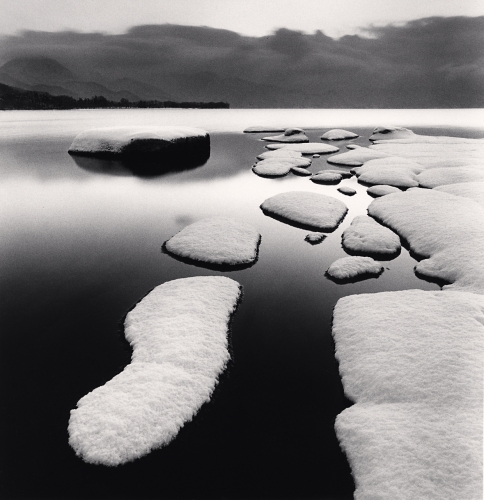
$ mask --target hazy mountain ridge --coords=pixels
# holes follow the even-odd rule
[[[403,25],[367,29],[368,38],[356,35],[333,39],[320,32],[309,34],[282,28],[266,37],[248,37],[230,31],[204,27],[169,25],[150,25],[134,27],[120,35],[93,33],[27,31],[18,36],[4,37],[0,52],[0,61],[11,61],[0,68],[0,82],[25,88],[46,88],[73,96],[103,95],[109,99],[146,99],[196,101],[228,101],[232,107],[399,108],[435,108],[458,107],[471,108],[484,106],[484,17],[464,17],[442,18],[435,17],[410,22]],[[50,60],[42,70],[41,62],[31,63],[31,71],[18,59],[33,58],[39,60],[39,55]]]

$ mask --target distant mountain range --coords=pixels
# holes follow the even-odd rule
[[[19,89],[42,92],[46,92],[54,96],[66,95],[76,99],[83,98],[91,98],[97,96],[102,96],[111,101],[118,101],[126,99],[132,102],[143,100],[158,100],[162,101],[173,100],[166,93],[154,86],[128,78],[124,78],[110,82],[108,85],[98,81],[86,81],[52,58],[36,57],[22,57],[10,60],[0,68],[0,83]]]

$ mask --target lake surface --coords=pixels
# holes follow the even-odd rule
[[[354,487],[349,467],[333,432],[334,418],[351,403],[344,397],[331,335],[332,309],[339,298],[349,294],[418,288],[432,291],[440,287],[414,277],[415,262],[404,248],[396,259],[384,262],[385,271],[379,278],[341,285],[326,279],[325,272],[333,261],[346,255],[341,246],[341,233],[356,215],[365,214],[370,198],[354,178],[343,180],[339,186],[322,186],[292,175],[281,179],[263,179],[250,172],[256,155],[265,150],[259,134],[242,134],[247,125],[305,126],[311,140],[317,141],[328,128],[343,127],[362,135],[357,140],[337,142],[344,152],[347,142],[367,145],[373,127],[389,123],[408,126],[416,132],[471,137],[484,137],[481,110],[84,110],[80,111],[1,112],[0,117],[1,293],[0,376],[0,497],[5,498],[137,498],[294,498],[351,499]],[[113,468],[84,464],[68,445],[67,425],[70,411],[82,396],[110,379],[129,363],[131,351],[124,338],[122,325],[126,312],[152,288],[174,278],[224,274],[243,284],[244,298],[233,320],[230,338],[232,359],[211,399],[169,445],[129,464]],[[70,157],[66,152],[76,133],[91,127],[131,124],[186,125],[203,127],[211,132],[211,156],[205,165],[189,170],[154,176],[135,175],[121,163]],[[258,262],[252,268],[228,272],[213,271],[178,261],[161,252],[163,242],[190,223],[207,216],[224,214],[252,224],[263,235]],[[264,216],[259,206],[267,197],[290,189],[325,193],[345,201],[350,210],[344,221],[323,243],[313,246],[303,240],[308,232]],[[343,185],[354,187],[358,195],[348,198],[336,190]],[[325,155],[313,161],[312,172],[327,167]]]

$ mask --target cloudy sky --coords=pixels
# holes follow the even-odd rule
[[[87,97],[93,92],[104,95],[100,85],[131,100],[148,99],[198,101],[227,101],[234,107],[484,107],[484,0],[118,0],[0,0],[0,83],[27,89]],[[23,63],[21,58],[44,58],[37,66]],[[51,65],[44,63],[46,58],[55,61]],[[58,71],[54,63],[65,67]]]
[[[484,15],[484,2],[480,0],[0,0],[0,34],[13,34],[21,30],[57,31],[61,30],[96,31],[120,34],[135,25],[167,23],[222,28],[246,35],[257,36],[267,35],[281,27],[312,33],[316,30],[322,30],[327,36],[336,37],[357,33],[366,26],[399,23],[415,19],[436,16],[475,16]]]

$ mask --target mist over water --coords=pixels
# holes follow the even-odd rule
[[[331,334],[332,310],[338,298],[349,294],[418,288],[437,291],[438,285],[418,279],[413,272],[415,262],[404,248],[397,258],[384,262],[385,271],[379,278],[342,285],[328,280],[324,274],[332,261],[347,255],[341,247],[341,234],[355,216],[364,214],[372,199],[354,177],[334,186],[317,185],[304,178],[291,175],[281,179],[263,179],[250,172],[256,156],[265,150],[259,134],[242,134],[244,127],[258,125],[305,126],[312,142],[330,128],[343,127],[360,134],[361,138],[336,143],[343,150],[346,143],[366,144],[374,126],[388,123],[389,111],[331,110],[105,110],[56,112],[5,112],[2,116],[0,169],[1,265],[0,375],[1,409],[0,495],[10,498],[352,498],[354,487],[349,468],[333,432],[334,417],[351,403],[343,395]],[[168,446],[130,464],[113,469],[84,464],[67,444],[68,413],[82,396],[110,379],[129,363],[131,351],[123,335],[122,322],[127,311],[153,287],[172,279],[203,275],[225,275],[243,284],[244,298],[233,320],[230,341],[232,359],[210,401]],[[116,162],[91,159],[83,164],[66,153],[74,136],[86,128],[124,124],[191,125],[211,131],[211,156],[204,165],[162,175],[140,176]],[[161,252],[162,243],[191,222],[213,215],[224,215],[250,222],[262,235],[258,261],[251,269],[217,272],[180,262]],[[290,189],[317,192],[340,198],[350,208],[345,220],[318,246],[303,241],[308,232],[265,216],[258,206],[268,197]],[[462,110],[413,112],[403,109],[391,121],[422,133],[483,137],[483,131],[464,124]],[[353,187],[358,193],[351,198],[336,191],[340,185]],[[326,156],[313,160],[312,172],[326,167]]]

